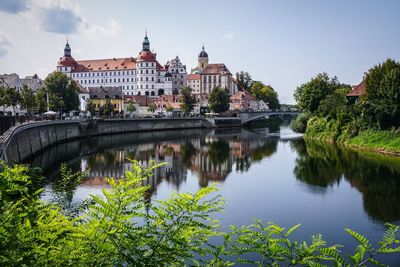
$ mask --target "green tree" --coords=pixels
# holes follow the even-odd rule
[[[193,110],[196,101],[193,95],[192,94],[192,90],[190,87],[186,86],[185,86],[181,88],[181,96],[179,100],[180,102],[180,106],[186,116],[187,115]]]
[[[327,73],[322,73],[314,77],[308,82],[300,86],[295,90],[294,97],[297,103],[298,108],[302,111],[307,112],[313,113],[317,111],[319,107],[321,101],[334,92],[335,90],[345,86],[339,83],[337,77],[330,78]]]
[[[131,102],[133,101],[129,101],[129,102],[127,106],[127,110],[130,114],[131,119],[132,117],[132,113],[136,111],[136,106]]]
[[[230,101],[229,97],[230,97],[228,92],[224,89],[219,87],[215,87],[209,96],[208,103],[210,109],[217,113],[221,113],[229,109],[229,101]]]
[[[391,127],[400,127],[400,63],[390,59],[388,59],[382,64],[377,65],[370,69],[365,79],[366,94],[362,97],[360,105],[362,110],[362,120],[370,127],[377,127],[383,129],[387,129]]]
[[[3,108],[3,112],[4,114],[5,110],[7,103],[6,90],[6,88],[1,86],[0,87],[0,106],[4,107]]]
[[[18,90],[14,88],[6,88],[5,93],[5,100],[6,106],[12,106],[14,115],[16,118],[16,112],[15,107],[19,104],[20,100],[20,94]]]
[[[327,96],[325,99],[321,100],[318,109],[318,113],[323,116],[326,117],[330,118],[337,119],[339,115],[345,112],[347,107],[346,95],[350,90],[350,88],[346,87],[344,88],[340,88],[335,90],[332,94]]]
[[[150,104],[152,105],[149,105],[147,110],[149,111],[147,112],[151,112],[154,113],[156,109],[155,105],[154,104]]]
[[[60,72],[54,72],[47,77],[44,82],[44,86],[46,90],[49,94],[56,103],[52,104],[57,107],[60,101],[59,102],[60,98],[63,102],[61,109],[66,112],[71,112],[69,111],[75,110],[79,108],[79,88],[75,81],[70,78],[66,75]]]
[[[259,100],[263,100],[264,102],[268,104],[269,108],[274,109],[279,109],[280,105],[277,92],[269,85],[266,85],[259,81],[254,81],[249,89],[249,92],[255,97]]]
[[[112,104],[110,99],[107,99],[105,104],[102,107],[103,112],[106,114],[110,117],[111,117],[113,110],[114,112],[114,108],[113,104]]]
[[[170,113],[173,112],[174,108],[170,105],[168,105],[166,109],[166,112]]]
[[[49,109],[58,112],[62,112],[65,105],[64,106],[64,101],[62,97],[60,97],[57,95],[53,93],[49,93]]]
[[[249,90],[253,82],[252,78],[248,72],[241,71],[236,73],[236,80],[237,86],[239,90],[243,89],[247,91]]]
[[[32,90],[25,85],[24,84],[23,88],[20,93],[21,99],[20,103],[22,108],[26,109],[28,113],[31,113],[32,109],[35,107],[35,103],[34,98],[35,100],[35,95]]]
[[[93,101],[90,100],[87,105],[86,108],[87,111],[91,113],[89,114],[92,116],[94,116],[96,111],[96,106],[93,102]]]
[[[44,88],[42,88],[37,91],[34,99],[35,107],[36,111],[41,114],[46,111],[47,107],[47,94]]]

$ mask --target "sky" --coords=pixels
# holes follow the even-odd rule
[[[182,0],[125,0],[0,0],[0,73],[17,73],[22,77],[37,73],[42,79],[55,69],[68,37],[73,57],[77,60],[119,57],[136,57],[140,50],[146,28],[151,44],[151,49],[156,52],[158,61],[162,64],[178,55],[189,70],[197,65],[197,57],[204,42],[210,63],[224,63],[232,73],[248,71],[253,79],[270,85],[278,92],[281,103],[294,103],[293,94],[296,87],[306,82],[319,73],[326,72],[331,76],[337,76],[340,82],[353,85],[359,83],[365,71],[388,58],[400,61],[400,1],[396,0],[243,0],[204,0],[200,1]]]

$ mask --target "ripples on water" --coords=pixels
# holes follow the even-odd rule
[[[153,176],[145,182],[151,186],[146,198],[166,199],[174,189],[182,192],[193,191],[217,181],[220,193],[226,199],[225,211],[215,216],[225,226],[232,224],[241,225],[251,223],[253,217],[277,223],[288,227],[298,223],[304,224],[293,237],[307,240],[313,233],[322,233],[329,243],[338,243],[353,247],[355,242],[342,231],[348,226],[360,232],[376,242],[384,231],[383,222],[389,222],[400,224],[400,158],[392,158],[379,155],[361,154],[326,144],[306,143],[286,126],[277,131],[271,131],[267,128],[251,129],[207,130],[193,130],[129,134],[99,137],[62,144],[47,150],[42,154],[33,159],[31,163],[42,168],[48,180],[43,198],[50,201],[55,199],[69,205],[86,198],[90,194],[100,194],[103,187],[108,187],[105,177],[121,177],[130,168],[128,158],[135,159],[145,166],[152,160],[169,164],[156,170]],[[89,177],[70,192],[61,194],[57,190],[58,168],[63,161],[76,170],[89,170]],[[392,266],[400,266],[400,260],[393,256],[385,261]]]

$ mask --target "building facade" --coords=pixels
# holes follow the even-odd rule
[[[156,59],[156,54],[150,50],[150,42],[146,33],[142,44],[142,48],[137,57],[102,59],[76,61],[72,56],[71,49],[68,40],[64,49],[64,54],[58,62],[57,70],[66,74],[85,88],[94,87],[121,87],[124,95],[146,95],[154,98],[160,95],[168,95],[172,94],[173,77],[166,67],[162,66]]]
[[[236,93],[230,97],[230,110],[239,110],[246,111],[244,110],[251,111],[258,111],[259,109],[259,104],[258,100],[247,91],[245,90],[241,90]]]
[[[201,75],[199,74],[190,74],[188,75],[187,76],[187,86],[191,88],[193,94],[200,94],[201,92]]]
[[[208,55],[203,45],[201,52],[200,51],[198,58],[198,66],[192,69],[191,73],[200,75],[200,94],[207,94],[211,93],[214,88],[218,86],[225,89],[229,91],[230,95],[233,95],[237,90],[236,84],[234,81],[231,73],[224,63],[219,63],[215,64],[213,63],[209,63]]]
[[[172,90],[173,94],[178,94],[180,93],[180,89],[184,86],[186,86],[186,79],[187,73],[185,64],[184,66],[177,55],[175,58],[167,62],[166,68],[167,68],[172,77]]]

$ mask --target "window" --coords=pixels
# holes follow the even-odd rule
[[[146,61],[146,67],[148,67],[148,63]]]
[[[154,89],[154,85],[152,85],[152,89]]]
[[[146,77],[146,81],[148,81],[148,77]]]
[[[142,71],[141,69],[140,74],[143,74],[143,70]]]
[[[146,89],[148,89],[148,85],[146,83]]]
[[[126,79],[122,78],[122,82],[125,82],[125,80]]]
[[[97,83],[99,83],[99,79],[97,79]]]
[[[151,77],[151,80],[154,81],[154,77]]]
[[[99,72],[97,72],[97,76],[99,76]]]
[[[146,68],[146,74],[148,74],[148,70]]]
[[[123,70],[122,75],[125,75],[125,71],[124,72]]]
[[[115,84],[116,80],[114,77],[114,82]]]
[[[154,74],[154,70],[152,70],[152,74]]]

